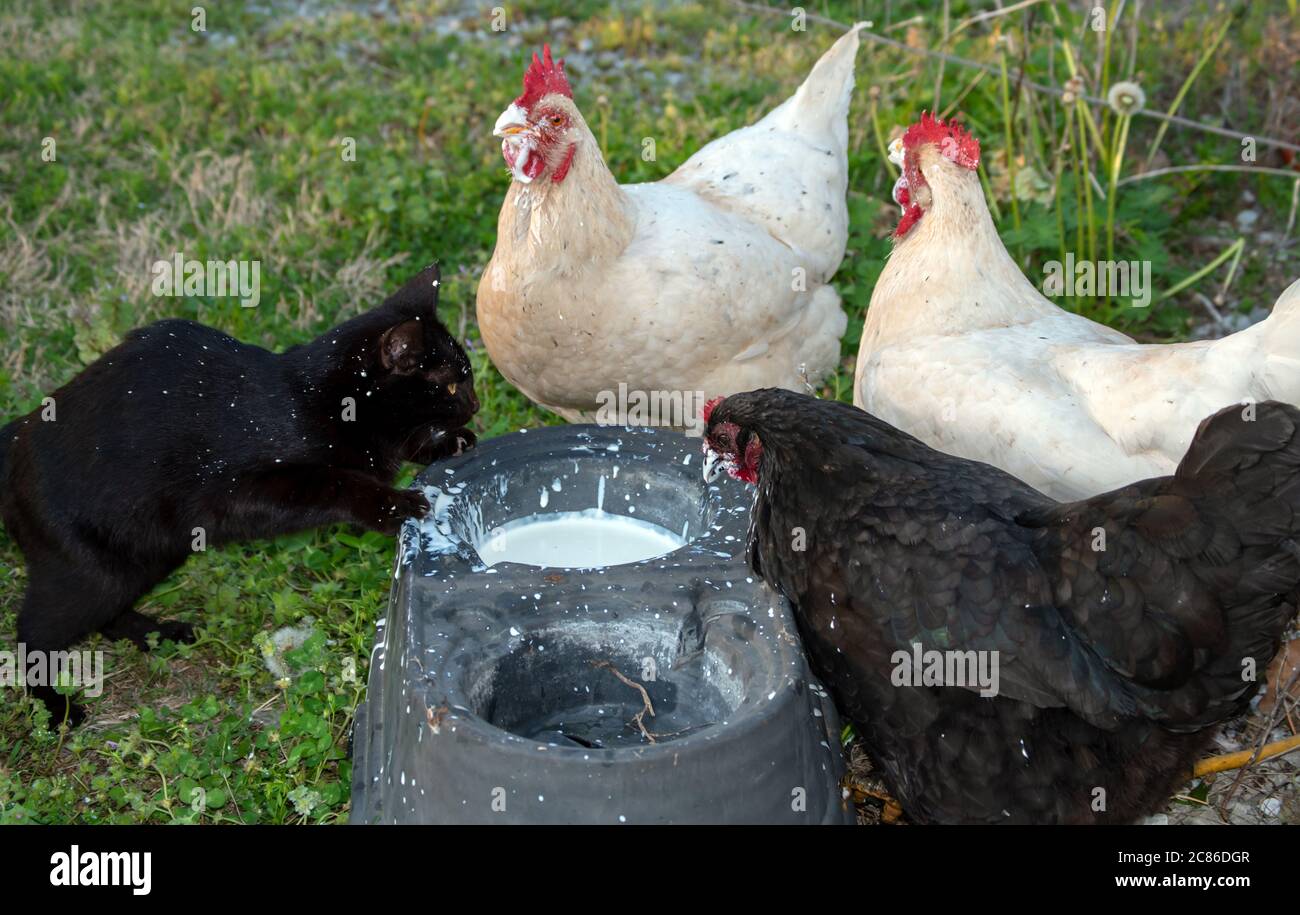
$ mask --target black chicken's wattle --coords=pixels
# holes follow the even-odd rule
[[[947,456],[854,407],[778,390],[733,395],[713,410],[709,426],[730,421],[760,439],[763,447],[750,547],[754,570],[792,601],[814,667],[855,727],[912,819],[922,822],[1124,822],[1161,808],[1209,740],[1211,726],[1245,709],[1295,612],[1300,572],[1300,410],[1278,403],[1229,408],[1204,421],[1175,475],[1141,482],[1076,503],[1058,503],[990,465]],[[981,696],[982,683],[930,686],[911,659],[954,657],[996,669],[996,696]]]

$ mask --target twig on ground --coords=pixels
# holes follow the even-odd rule
[[[1211,757],[1202,760],[1195,765],[1193,772],[1194,777],[1200,777],[1210,774],[1244,768],[1257,762],[1287,753],[1300,748],[1300,734],[1286,739],[1234,753]]]
[[[657,743],[655,736],[648,731],[643,722],[644,715],[648,712],[651,717],[657,716],[648,693],[643,685],[627,677],[618,670],[611,661],[596,661],[591,664],[596,668],[609,670],[624,684],[635,689],[640,693],[643,703],[643,707],[632,719],[639,729],[642,735],[651,743]]]
[[[1268,736],[1280,722],[1281,715],[1285,708],[1284,703],[1279,702],[1273,708],[1255,744],[1253,757],[1238,772],[1224,799],[1224,807],[1230,802],[1248,769],[1260,759],[1269,757],[1262,755],[1266,749],[1278,748],[1271,755],[1278,755],[1300,747],[1300,737],[1294,735],[1290,738],[1265,745]],[[1300,668],[1281,690],[1279,695],[1287,696],[1300,679]]]

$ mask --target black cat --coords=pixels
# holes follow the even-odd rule
[[[436,317],[439,269],[429,266],[384,303],[308,343],[277,355],[188,320],[164,320],[137,330],[52,395],[52,402],[0,429],[0,518],[27,558],[28,582],[16,634],[29,652],[61,650],[95,630],[145,646],[148,632],[179,641],[194,637],[187,623],[153,621],[132,609],[135,602],[199,548],[234,541],[272,537],[342,521],[393,534],[404,518],[426,514],[429,506],[420,492],[395,490],[389,485],[403,460],[424,464],[474,446],[475,436],[464,427],[479,408],[467,354]],[[58,720],[79,721],[84,713],[48,687],[32,687]]]

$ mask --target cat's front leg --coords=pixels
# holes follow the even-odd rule
[[[429,511],[429,503],[419,491],[394,489],[359,471],[322,466],[283,465],[243,480],[236,492],[234,503],[226,507],[222,527],[223,540],[272,537],[334,523],[351,523],[387,534],[396,534],[406,517],[421,517]]]
[[[362,474],[351,471],[330,471],[341,476],[340,482],[331,489],[339,493],[342,505],[347,509],[347,520],[360,526],[389,535],[395,535],[406,519],[422,517],[430,511],[430,503],[420,491],[411,489],[395,489]]]
[[[406,460],[419,464],[430,464],[442,459],[458,455],[474,448],[477,442],[476,435],[466,427],[454,430],[444,431],[436,430],[432,437],[406,456]]]

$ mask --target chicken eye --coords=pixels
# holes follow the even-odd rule
[[[560,115],[552,115],[547,119],[551,125],[557,127],[562,126],[564,122],[564,118]]]

